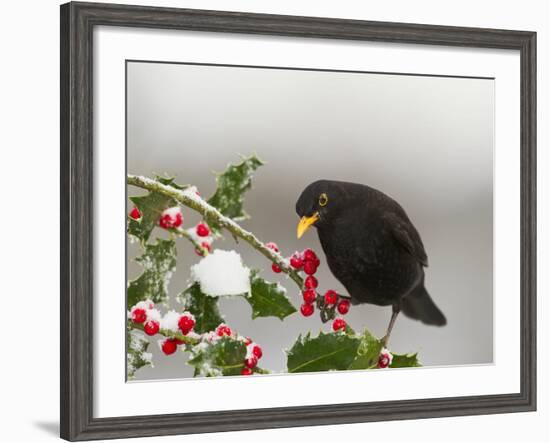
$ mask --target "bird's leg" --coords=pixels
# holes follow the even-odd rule
[[[385,348],[387,348],[387,345],[389,341],[390,335],[391,333],[397,317],[400,311],[400,309],[399,305],[392,305],[392,315],[385,335],[382,340],[383,346]]]

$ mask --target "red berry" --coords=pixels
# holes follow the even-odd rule
[[[205,237],[209,235],[210,231],[208,225],[204,223],[199,223],[196,227],[196,234],[200,237]]]
[[[183,217],[180,208],[176,206],[176,207],[169,208],[163,211],[160,218],[159,223],[160,227],[167,229],[177,228],[182,225],[183,221]]]
[[[204,249],[206,249],[210,254],[212,251],[212,249],[211,244],[205,241],[201,243],[201,247]],[[203,251],[198,249],[195,249],[195,253],[200,256],[204,255],[203,254]]]
[[[224,324],[220,324],[216,329],[216,334],[221,337],[225,335],[228,336],[230,336],[232,332],[229,326],[228,326]]]
[[[276,243],[272,242],[269,242],[264,245],[268,248],[276,252],[279,252],[279,249]]]
[[[257,366],[258,360],[254,355],[253,357],[247,358],[245,361],[245,366],[251,369]]]
[[[245,337],[244,339],[244,343],[246,347],[247,346],[251,344],[252,342],[252,341],[249,337]]]
[[[314,289],[318,287],[318,281],[313,275],[309,275],[305,280],[304,285],[306,289]]]
[[[140,211],[137,207],[134,206],[129,215],[132,219],[136,220],[140,219],[142,215]]]
[[[137,308],[132,311],[131,316],[132,314],[132,321],[136,323],[143,323],[145,322],[147,317],[145,309]]]
[[[317,266],[314,262],[308,261],[306,261],[303,266],[303,269],[306,274],[311,275],[315,274],[317,270],[318,264]]]
[[[315,290],[311,289],[307,290],[306,290],[302,292],[304,302],[308,304],[311,304],[315,302],[317,297]]]
[[[345,329],[347,325],[344,319],[338,318],[336,319],[335,319],[332,325],[333,330],[336,331],[343,330]]]
[[[303,303],[300,308],[300,311],[304,317],[308,317],[312,315],[314,311],[314,305],[309,303]]]
[[[175,338],[173,338],[173,339],[176,343],[177,345],[181,345],[185,343],[185,342],[186,341]]]
[[[273,272],[277,273],[281,273],[282,272],[281,268],[276,264],[274,263],[273,262],[272,267]]]
[[[390,360],[389,355],[385,354],[381,354],[379,357],[378,363],[378,367],[384,369],[382,368],[387,368],[390,364]]]
[[[328,290],[324,295],[324,300],[327,305],[331,305],[335,304],[338,300],[338,294],[333,290]]]
[[[290,261],[290,265],[295,269],[300,269],[302,268],[304,263],[299,253],[297,252],[296,252],[291,256]]]
[[[243,369],[241,371],[241,375],[243,375],[248,376],[253,374],[252,369],[251,369],[247,367],[243,367]]]
[[[315,262],[319,259],[313,250],[308,248],[309,249],[305,249],[302,254],[303,260],[306,262]]]
[[[154,320],[149,320],[151,321],[147,321],[144,325],[144,331],[147,335],[152,336],[159,332],[160,326],[159,322]]]
[[[261,347],[259,345],[255,345],[252,350],[252,354],[258,359],[262,358],[263,354]]]
[[[184,335],[188,334],[193,328],[195,324],[195,320],[191,317],[186,315],[182,315],[179,320],[178,322],[178,326],[182,333]]]
[[[350,302],[351,301],[343,299],[345,300],[342,300],[338,303],[337,308],[338,312],[342,315],[344,315],[348,313],[350,308]]]
[[[175,340],[173,339],[167,339],[162,342],[161,346],[162,352],[166,355],[170,355],[177,351],[177,344]]]

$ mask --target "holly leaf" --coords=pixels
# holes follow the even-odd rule
[[[152,354],[147,352],[146,352],[150,342],[137,331],[127,329],[127,375],[128,379],[134,378],[136,371],[148,365],[152,365]]]
[[[281,320],[297,311],[291,303],[286,294],[286,289],[277,283],[271,283],[258,276],[259,272],[255,270],[251,272],[251,288],[250,293],[244,295],[245,299],[248,301],[252,308],[252,318],[274,316]]]
[[[128,216],[128,233],[138,238],[143,243],[147,242],[153,230],[158,224],[161,214],[166,209],[178,205],[177,201],[170,197],[154,191],[152,191],[143,196],[134,196],[129,198],[141,213],[141,218],[136,220]],[[186,188],[175,183],[174,178],[169,178],[157,176],[154,179],[165,185],[171,186],[180,190]]]
[[[127,292],[127,300],[128,308],[130,308],[138,302],[144,300],[149,299],[156,303],[167,301],[168,294],[167,287],[172,274],[176,266],[176,256],[177,252],[176,248],[175,241],[171,240],[157,239],[155,244],[146,244],[143,255],[135,259],[143,268],[143,273],[136,279],[129,282]]]
[[[304,337],[299,336],[291,349],[287,351],[287,367],[289,373],[310,372],[337,370],[346,370],[355,358],[357,350],[361,340],[359,338],[342,333],[330,333],[326,334],[321,332],[317,337],[312,338],[309,333]]]
[[[252,177],[255,170],[264,163],[254,155],[243,159],[239,164],[229,164],[226,170],[217,176],[217,188],[214,194],[208,199],[208,203],[216,208],[225,216],[238,221],[249,217],[243,209],[244,193],[252,187]],[[210,219],[208,222],[211,228],[217,231],[220,227],[215,220]]]
[[[176,189],[181,190],[185,189],[186,188],[190,186],[188,185],[180,185],[175,182],[175,177],[166,177],[155,175],[155,180],[165,185],[170,186]]]
[[[194,376],[201,375],[208,377],[219,376],[240,375],[241,371],[244,366],[244,362],[246,355],[246,347],[243,342],[232,337],[225,336],[212,343],[203,342],[193,347],[191,351],[191,357],[187,363],[195,368]]]
[[[366,329],[361,337],[361,340],[357,350],[357,354],[354,360],[351,364],[348,369],[367,369],[376,368],[378,364],[379,354],[383,347],[382,341],[378,339],[367,330]]]
[[[422,366],[418,359],[418,353],[412,354],[392,354],[393,356],[392,363],[390,364],[390,368],[418,367]]]
[[[224,322],[224,318],[220,313],[218,306],[218,297],[208,296],[201,291],[199,283],[194,283],[177,297],[178,301],[184,305],[184,309],[194,315],[196,322],[194,328],[195,332],[202,333],[213,330],[220,324]]]

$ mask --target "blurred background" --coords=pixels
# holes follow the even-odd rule
[[[321,291],[331,289],[346,293],[329,271],[314,229],[296,241],[297,216],[294,210],[296,199],[308,183],[323,178],[365,183],[388,194],[402,205],[422,236],[431,266],[426,271],[426,287],[447,317],[448,325],[442,328],[430,327],[400,315],[392,334],[391,349],[397,353],[418,352],[424,366],[492,363],[493,357],[493,144],[494,80],[398,75],[129,62],[127,72],[127,153],[129,173],[150,176],[164,173],[176,176],[180,183],[193,183],[206,198],[215,191],[214,171],[223,171],[228,163],[240,160],[238,155],[255,153],[267,163],[256,172],[253,189],[246,194],[245,209],[252,217],[241,224],[264,241],[275,241],[285,256],[309,246],[319,253],[322,263],[317,274]],[[296,313],[282,322],[276,318],[251,319],[251,307],[241,298],[222,299],[220,307],[229,325],[261,344],[265,352],[260,365],[278,373],[286,368],[284,349],[290,348],[300,333],[330,331],[330,323],[322,324],[317,313],[307,319]],[[296,308],[301,304],[301,295],[293,282],[271,271],[270,263],[243,242],[236,244],[231,237],[214,243],[216,248],[238,250],[247,266],[263,269],[263,277],[283,284]],[[186,354],[164,357],[152,339],[154,366],[136,372],[136,380],[191,377],[192,369],[185,364]],[[384,334],[392,308],[363,305],[353,306],[345,320],[358,332],[367,326],[377,337]],[[190,266],[199,260],[187,240],[178,240],[178,269],[169,285],[172,297],[187,287]],[[128,278],[138,277],[141,268],[130,260],[140,252],[136,244],[128,244]],[[200,220],[195,213],[184,208],[184,227],[191,227]],[[129,196],[141,194],[141,190],[128,187]],[[165,235],[157,229],[152,238]]]

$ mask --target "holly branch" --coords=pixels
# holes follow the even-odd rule
[[[127,179],[128,184],[145,189],[149,191],[158,193],[171,198],[201,214],[206,220],[212,220],[219,226],[224,228],[234,236],[245,241],[274,264],[275,264],[285,273],[302,289],[304,285],[304,280],[288,263],[279,253],[274,250],[269,248],[252,233],[244,229],[236,222],[232,219],[223,215],[218,209],[209,204],[198,195],[192,187],[181,189],[176,188],[146,177],[128,174]],[[176,232],[180,233],[180,229]]]

